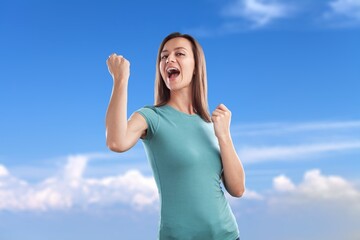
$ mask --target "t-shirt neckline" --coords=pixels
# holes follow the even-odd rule
[[[196,114],[188,114],[178,110],[173,107],[169,105],[163,105],[163,106],[168,108],[169,109],[173,110],[174,111],[181,114],[182,115],[189,117],[196,117],[199,115],[195,113]]]

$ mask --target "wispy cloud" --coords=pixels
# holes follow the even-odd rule
[[[245,163],[253,163],[267,161],[289,161],[297,159],[301,159],[305,160],[311,157],[330,152],[341,152],[360,149],[360,140],[359,136],[360,128],[360,121],[338,121],[334,122],[325,121],[321,122],[289,123],[271,123],[249,124],[240,124],[231,127],[231,134],[237,140],[243,144],[237,148],[239,156]]]
[[[283,1],[285,0],[234,0],[220,8],[219,15],[225,18],[221,20],[221,24],[217,26],[200,26],[183,30],[199,37],[208,37],[249,31],[250,30],[259,30],[265,28],[275,22],[284,22],[285,19],[295,19],[289,23],[282,26],[287,26],[291,28],[299,26],[311,27],[316,25],[325,28],[329,26],[340,27],[355,27],[360,25],[360,0],[329,0],[324,3],[323,1],[314,1],[306,0],[301,2],[293,0]],[[296,25],[290,25],[294,23]]]
[[[318,131],[343,130],[360,129],[360,121],[322,121],[324,122],[318,121],[320,122],[310,122],[296,123],[276,122],[270,123],[248,124],[239,124],[232,127],[232,134],[237,135],[276,135],[294,133],[301,132]]]
[[[328,6],[328,10],[324,12],[322,16],[326,23],[332,27],[339,28],[356,27],[360,26],[360,0],[332,0],[334,1],[329,1]]]
[[[16,178],[4,166],[0,164],[0,210],[26,211],[28,210],[43,211],[55,209],[68,209],[73,207],[86,208],[90,205],[111,205],[122,204],[131,206],[136,210],[140,210],[144,208],[157,209],[158,194],[156,185],[153,177],[147,177],[143,175],[136,169],[129,170],[122,175],[113,176],[109,176],[101,178],[84,178],[84,173],[91,155],[73,155],[68,157],[67,163],[63,168],[61,172],[55,176],[47,178],[37,184],[30,184],[26,181]]]
[[[219,35],[223,35],[264,28],[264,27],[269,25],[276,20],[279,19],[291,17],[296,10],[295,6],[288,4],[278,2],[280,1],[270,0],[233,0],[232,2],[222,7],[218,14],[225,18],[218,27],[210,27],[204,26],[185,29],[184,32],[188,32],[199,37],[206,37]]]
[[[306,144],[290,146],[252,147],[244,147],[240,148],[238,152],[240,157],[244,162],[249,163],[253,163],[265,161],[283,160],[287,161],[297,159],[301,159],[309,156],[310,155],[335,151],[338,151],[354,149],[360,149],[360,141],[352,141],[350,142],[342,142],[326,143]]]
[[[287,17],[291,9],[291,8],[283,3],[279,3],[278,1],[251,0],[250,0],[238,0],[232,3],[224,8],[222,11],[222,15],[231,17],[242,18],[247,20],[251,22],[253,27],[262,27],[268,24],[277,19]]]

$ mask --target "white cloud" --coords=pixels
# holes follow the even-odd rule
[[[335,27],[351,27],[360,25],[360,0],[330,0],[324,3],[328,6],[328,10],[324,9],[324,5],[323,1],[315,1],[307,0],[303,1],[287,0],[233,0],[221,8],[220,15],[227,18],[218,26],[200,26],[183,30],[199,37],[205,37],[243,32],[253,29],[260,29],[265,27],[276,21],[283,21],[286,19],[292,18],[297,21],[290,21],[296,25],[289,25],[296,28],[301,24],[307,28],[309,22],[315,25],[319,23],[324,27],[332,26]]]
[[[65,167],[64,172],[64,176],[65,178],[70,180],[73,179],[78,179],[82,178],[83,173],[86,167],[88,159],[86,156],[78,155],[76,156],[70,156],[69,155],[67,164]]]
[[[284,175],[277,176],[279,177],[274,178],[273,183],[275,190],[282,192],[286,192],[295,190],[295,186],[291,180]]]
[[[314,169],[306,172],[304,175],[303,181],[297,185],[293,184],[292,181],[283,175],[273,178],[274,196],[270,197],[268,201],[272,204],[281,205],[289,205],[316,204],[320,203],[325,205],[328,203],[333,204],[333,206],[344,206],[351,209],[360,211],[360,191],[354,187],[354,185],[340,176],[331,176],[333,175],[326,176],[321,174],[320,170]]]
[[[147,207],[151,209],[157,209],[158,194],[156,184],[153,178],[144,176],[137,170],[129,170],[122,175],[112,176],[101,178],[84,178],[83,175],[90,157],[85,155],[74,155],[68,157],[67,163],[63,169],[58,175],[48,178],[37,184],[32,184],[12,176],[4,166],[0,166],[0,210],[37,210],[66,209],[74,207],[85,208],[91,205],[123,204],[132,206],[136,210],[140,210]]]
[[[237,201],[231,202],[232,209],[240,224],[240,229],[244,222],[248,229],[261,229],[261,231],[250,231],[252,239],[263,239],[270,238],[265,235],[271,232],[271,239],[305,239],[309,240],[326,239],[339,239],[356,240],[359,235],[360,203],[360,191],[359,186],[356,186],[353,181],[340,176],[324,174],[319,169],[310,169],[303,174],[303,178],[299,180],[292,179],[282,173],[273,178],[273,186],[263,190],[259,193],[264,197],[262,201],[251,200],[245,201]]]
[[[277,135],[294,133],[314,131],[334,131],[341,130],[343,131],[360,129],[360,121],[332,121],[334,122],[326,121],[320,122],[289,123],[275,122],[271,123],[245,124],[240,124],[233,126],[231,130],[233,135],[249,136],[264,135]]]
[[[250,190],[246,189],[243,196],[244,199],[257,200],[263,200],[264,198],[261,194],[255,191]]]
[[[345,16],[353,19],[359,21],[360,19],[360,1],[358,0],[336,0],[329,3],[330,6],[333,14]]]
[[[228,6],[224,8],[222,14],[228,16],[244,18],[250,21],[254,24],[253,27],[259,27],[264,26],[276,19],[281,18],[287,17],[289,15],[290,7],[275,1],[253,0],[237,0],[237,1]]]
[[[360,141],[348,141],[344,142],[324,143],[306,144],[302,144],[290,146],[284,146],[262,147],[242,147],[238,152],[239,156],[243,162],[252,163],[264,161],[285,160],[285,161],[307,157],[310,155],[334,151],[339,151],[351,149],[360,149]]]
[[[316,169],[310,169],[303,174],[303,179],[297,180],[291,178],[283,174],[273,177],[273,186],[262,190],[258,193],[262,196],[262,201],[251,199],[241,199],[237,201],[231,201],[231,206],[235,215],[239,221],[240,227],[245,224],[248,229],[261,229],[261,231],[251,231],[251,239],[263,239],[270,238],[265,235],[271,232],[271,239],[306,239],[310,240],[325,239],[341,239],[356,240],[359,232],[358,224],[360,217],[360,190],[353,180],[346,179],[341,176],[322,174],[320,170]],[[247,181],[251,184],[257,184],[251,181]]]
[[[7,169],[2,165],[0,165],[0,177],[4,177],[8,175],[9,174]]]
[[[230,195],[227,191],[224,191],[224,193],[226,197],[230,203],[235,205],[240,202],[243,200],[241,199],[252,200],[260,201],[264,200],[264,196],[258,192],[250,189],[246,188],[244,193],[242,197],[239,199],[240,198],[235,198]]]
[[[360,1],[358,0],[334,0],[330,2],[329,3],[329,10],[323,14],[323,17],[327,22],[330,26],[343,28],[344,27],[354,27],[359,26],[360,22]]]

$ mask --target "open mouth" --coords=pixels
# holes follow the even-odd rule
[[[171,67],[167,69],[167,72],[168,76],[170,79],[175,78],[180,74],[180,72],[177,68],[173,67]]]

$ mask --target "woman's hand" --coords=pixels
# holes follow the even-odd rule
[[[108,69],[113,78],[115,84],[116,83],[127,83],[128,80],[130,75],[130,62],[121,55],[116,55],[116,53],[115,53],[111,55],[110,55],[106,62],[108,67]]]
[[[215,134],[218,139],[230,137],[230,130],[231,114],[230,110],[223,104],[221,104],[217,106],[217,107],[213,112],[211,118],[211,119],[214,125]]]

